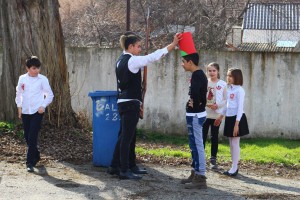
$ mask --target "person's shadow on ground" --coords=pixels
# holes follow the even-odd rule
[[[83,165],[74,165],[67,163],[63,164],[78,171],[77,172],[90,177],[93,181],[95,186],[95,180],[103,183],[96,186],[97,190],[93,194],[94,198],[98,199],[101,198],[108,199],[106,198],[115,199],[125,198],[132,199],[200,199],[211,199],[212,195],[216,199],[228,198],[233,199],[240,199],[241,197],[229,192],[217,189],[210,186],[208,183],[208,189],[184,189],[184,185],[180,183],[180,178],[175,178],[171,173],[178,173],[178,169],[169,167],[165,168],[169,172],[163,173],[162,170],[158,171],[154,165],[147,167],[148,174],[143,176],[142,180],[120,180],[118,176],[106,174],[107,168],[103,167],[94,167],[91,163]],[[181,174],[186,178],[187,173],[184,169]],[[85,194],[87,197],[88,190],[80,190],[86,192]],[[163,165],[158,167],[164,169]],[[57,184],[56,180],[52,183]],[[127,195],[125,196],[120,196],[120,194]],[[90,198],[93,195],[89,195]]]
[[[47,168],[43,165],[36,168],[39,169],[33,173],[42,177],[47,182],[55,186],[63,189],[66,190],[80,194],[84,194],[87,199],[95,199],[93,198],[97,197],[97,199],[102,199],[98,197],[99,192],[99,188],[96,186],[92,185],[88,185],[74,182],[72,179],[67,179],[67,180],[59,178],[52,176],[48,173]],[[88,191],[87,189],[88,187]]]
[[[248,184],[252,184],[259,185],[275,189],[281,190],[285,192],[288,191],[292,192],[296,192],[300,194],[300,189],[295,187],[282,185],[274,183],[267,182],[255,179],[245,176],[241,174],[238,174],[236,177],[236,179],[238,179],[242,181],[247,183]]]

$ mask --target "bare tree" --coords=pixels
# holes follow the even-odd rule
[[[125,29],[126,6],[124,1],[104,0],[81,0],[85,2],[85,4],[80,4],[80,8],[70,8],[71,4],[65,2],[68,0],[61,0],[66,7],[62,8],[64,18],[62,22],[64,29],[64,33],[67,45],[78,46],[114,46],[120,35]]]
[[[67,125],[71,125],[75,124],[75,116],[71,107],[71,103],[68,76],[65,55],[64,43],[59,12],[59,4],[57,0],[0,0],[1,23],[3,40],[3,67],[0,88],[1,99],[0,108],[0,120],[12,120],[16,118],[16,106],[14,101],[15,95],[15,89],[19,75],[25,72],[24,62],[27,57],[33,55],[38,56],[42,62],[42,73],[47,76],[55,96],[54,101],[48,109],[47,119],[56,126]]]
[[[131,30],[145,37],[145,30],[147,10],[150,8],[150,18],[151,36],[150,47],[159,48],[167,44],[176,32],[187,30],[192,30],[195,42],[198,49],[222,49],[225,45],[227,37],[232,31],[232,25],[242,25],[242,21],[243,15],[249,3],[292,2],[297,2],[300,0],[163,0],[131,0]],[[80,9],[74,9],[63,8],[67,11],[72,10],[64,15],[63,25],[67,43],[71,45],[76,45],[85,46],[90,45],[107,46],[117,46],[120,34],[126,30],[126,1],[102,0],[79,0],[75,2],[86,2],[81,4]],[[59,0],[63,2],[72,0]],[[69,7],[73,5],[73,3],[69,3]]]
[[[141,16],[145,15],[144,11],[146,7],[151,7],[151,22],[153,27],[152,42],[153,44],[157,44],[162,41],[169,39],[176,31],[193,30],[194,39],[198,49],[219,49],[225,46],[226,39],[231,30],[231,27],[236,24],[241,24],[241,17],[249,0],[241,2],[240,0],[182,0],[178,1],[168,0],[164,1],[154,0],[133,0],[135,5],[137,5],[135,11],[140,13]]]

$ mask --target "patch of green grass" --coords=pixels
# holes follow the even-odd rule
[[[251,139],[250,141],[246,140],[242,141],[241,148],[241,159],[248,161],[253,160],[259,163],[269,163],[273,162],[278,164],[291,165],[295,164],[299,165],[300,161],[300,141],[292,140],[287,140],[277,139],[279,140],[258,139],[256,143]]]
[[[16,135],[18,138],[22,138],[24,137],[24,133],[23,129],[19,130],[18,128],[19,124],[17,124],[10,122],[6,122],[0,121],[0,134],[3,133],[7,133]]]
[[[5,122],[0,121],[0,131],[12,131],[14,128],[14,124],[13,123]]]
[[[147,154],[153,155],[159,157],[177,157],[186,158],[190,158],[190,152],[186,151],[178,150],[170,148],[166,148],[152,149],[147,149],[140,147],[136,147],[136,152],[140,155],[149,155]]]
[[[161,143],[177,145],[181,146],[188,145],[188,138],[187,136],[179,135],[173,136],[175,135],[168,135],[157,133],[145,133],[141,130],[138,130],[137,133],[137,138],[139,138],[139,139],[153,143]]]
[[[300,166],[300,140],[276,139],[269,139],[265,138],[249,139],[241,138],[240,144],[241,150],[241,161],[250,161],[261,164],[266,163],[272,163],[289,166]],[[170,157],[176,157],[189,158],[191,157],[190,152],[188,145],[188,136],[165,135],[157,133],[143,133],[142,134],[140,130],[138,134],[138,140],[142,142],[150,143],[163,144],[162,146],[170,145],[170,147],[166,148],[165,147],[159,148],[144,149],[143,147],[137,145],[136,151],[141,155],[146,155],[148,154],[161,157],[163,156]],[[218,157],[220,161],[231,161],[230,149],[228,140],[221,140],[219,143]],[[210,141],[207,141],[205,150],[207,159],[210,157],[210,152],[211,146]]]

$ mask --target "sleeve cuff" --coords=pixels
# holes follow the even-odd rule
[[[168,51],[167,47],[166,47],[162,49],[164,54],[167,54],[168,52]]]

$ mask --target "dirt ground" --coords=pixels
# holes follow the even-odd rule
[[[137,160],[148,170],[149,174],[143,176],[142,180],[137,181],[127,180],[121,180],[106,173],[106,168],[93,166],[91,162],[92,158],[92,136],[88,131],[74,128],[63,130],[52,129],[50,125],[43,130],[39,141],[42,159],[33,173],[28,173],[25,168],[26,143],[19,133],[20,126],[12,131],[8,130],[0,131],[0,200],[29,199],[44,200],[77,199],[161,199],[165,200],[184,199],[278,199],[300,199],[300,175],[298,166],[287,167],[270,163],[261,165],[250,162],[241,162],[238,176],[233,178],[222,175],[221,171],[228,169],[230,163],[220,163],[221,170],[217,172],[207,170],[208,189],[202,190],[186,190],[180,183],[180,179],[187,177],[190,172],[189,159],[177,158],[168,159],[152,156],[138,156]],[[161,144],[149,144],[139,140],[137,144],[147,149],[154,147],[159,148]]]
[[[143,164],[147,169],[149,174],[143,176],[142,180],[137,181],[127,180],[121,180],[106,173],[106,168],[100,167],[95,167],[90,163],[76,165],[65,162],[50,162],[44,165],[40,164],[36,168],[34,173],[27,173],[24,167],[24,163],[20,163],[0,161],[0,199],[36,199],[40,200],[81,199],[162,199],[166,200],[181,199],[300,199],[300,174],[290,178],[283,178],[276,176],[263,176],[249,172],[246,170],[241,170],[237,177],[233,178],[225,176],[220,173],[207,170],[208,189],[196,190],[187,190],[180,184],[180,180],[188,175],[191,169],[187,166],[178,167],[166,165],[152,164]]]

